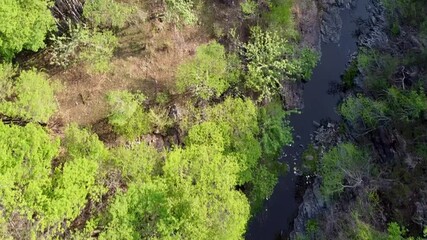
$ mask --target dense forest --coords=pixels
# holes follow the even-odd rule
[[[309,24],[306,17],[316,0],[26,0],[2,0],[0,7],[0,237],[5,239],[241,239],[245,237],[249,221],[262,210],[264,202],[271,196],[280,177],[289,174],[289,165],[279,160],[283,147],[294,143],[289,115],[302,110],[289,107],[286,96],[290,85],[308,83],[321,55],[317,40],[310,40],[303,26]],[[361,45],[343,74],[340,88],[343,98],[336,111],[342,116],[336,138],[343,139],[321,147],[310,144],[304,154],[303,175],[319,186],[326,207],[306,222],[304,231],[295,234],[294,239],[420,239],[427,236],[427,3],[423,0],[373,0],[384,15],[383,32],[387,39],[386,43],[368,46]]]

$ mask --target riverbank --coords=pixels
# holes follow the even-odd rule
[[[414,7],[415,1],[400,5],[399,11],[388,4],[385,8],[382,1],[371,1],[367,8],[368,16],[364,21],[359,21],[356,33],[358,50],[352,57],[344,76],[341,90],[345,105],[351,99],[366,99],[367,103],[361,109],[356,107],[349,113],[343,114],[344,119],[340,124],[340,136],[345,136],[344,141],[369,153],[367,162],[368,169],[363,174],[356,173],[361,169],[349,166],[334,170],[339,172],[343,171],[344,182],[339,194],[325,196],[321,170],[313,170],[318,174],[313,183],[307,190],[294,223],[294,230],[291,234],[291,239],[316,239],[320,238],[337,239],[403,239],[410,236],[421,237],[424,227],[425,238],[426,213],[425,178],[422,172],[426,170],[424,153],[417,144],[424,144],[425,139],[421,132],[425,130],[425,112],[426,108],[425,89],[426,84],[425,77],[425,54],[426,42],[423,38],[423,30],[412,23],[408,23],[408,19],[415,18],[416,14],[406,15],[407,19],[402,22],[402,16],[395,17],[396,11],[401,13]],[[395,103],[394,108],[381,113],[388,117],[384,120],[375,119],[381,123],[369,129],[366,125],[367,118],[356,116],[374,104],[390,104],[391,93],[404,95],[410,93],[419,98],[419,109],[412,114],[408,112],[399,112],[402,107],[407,109],[418,101],[413,99],[406,102]],[[363,114],[379,114],[378,110],[368,110]],[[324,165],[321,152],[317,159],[321,159],[317,166]],[[350,184],[357,174],[359,178],[357,184]],[[408,115],[414,118],[404,120]],[[416,83],[421,87],[414,89]],[[333,165],[340,165],[339,161]],[[426,10],[420,7],[421,12]]]

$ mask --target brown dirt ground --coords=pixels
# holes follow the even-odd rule
[[[121,90],[140,91],[149,97],[154,98],[156,93],[164,91],[174,94],[175,71],[178,65],[192,56],[199,45],[224,36],[217,36],[214,25],[222,27],[222,33],[226,34],[230,29],[240,25],[240,7],[238,3],[231,7],[213,1],[208,3],[197,26],[185,27],[163,22],[158,17],[164,11],[163,6],[157,1],[138,1],[141,7],[136,17],[147,18],[146,22],[138,19],[117,34],[119,38],[119,44],[111,64],[111,72],[104,74],[89,74],[84,65],[76,65],[64,71],[51,73],[52,79],[59,80],[65,88],[57,94],[59,106],[59,111],[50,124],[59,128],[72,122],[86,126],[90,126],[103,121],[108,115],[108,107],[105,100],[106,93],[113,90]],[[127,0],[132,2],[137,0]]]
[[[197,27],[187,27],[179,29],[172,25],[155,21],[129,27],[120,33],[119,45],[111,64],[112,72],[104,74],[89,74],[84,66],[77,65],[53,75],[52,78],[57,79],[64,85],[64,89],[57,94],[59,105],[59,112],[56,120],[61,119],[65,124],[73,122],[83,125],[91,125],[107,117],[108,111],[105,99],[105,94],[112,90],[120,90],[127,89],[131,91],[141,91],[151,98],[158,92],[167,89],[173,89],[175,71],[178,65],[190,57],[194,53],[197,46],[210,40],[209,35]]]

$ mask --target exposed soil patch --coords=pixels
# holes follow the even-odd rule
[[[52,77],[60,80],[64,86],[64,90],[57,94],[59,105],[58,118],[62,120],[65,124],[73,122],[83,125],[91,125],[105,118],[108,114],[108,107],[105,100],[106,93],[113,90],[121,90],[140,91],[149,97],[154,97],[159,91],[173,91],[176,68],[181,63],[194,54],[197,46],[210,41],[209,34],[200,26],[178,28],[172,24],[164,23],[155,18],[145,23],[133,25],[118,33],[119,37],[119,45],[111,64],[111,72],[104,74],[89,74],[84,66],[76,65],[67,70],[55,73]]]

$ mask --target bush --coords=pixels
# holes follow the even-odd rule
[[[167,17],[168,17],[170,21],[181,22],[187,25],[192,25],[196,23],[197,21],[197,16],[194,10],[196,7],[196,3],[195,5],[194,0],[166,0],[167,6]]]
[[[0,56],[8,60],[12,59],[16,53],[18,53],[23,49],[36,51],[45,46],[44,40],[47,32],[55,30],[55,21],[49,9],[52,5],[52,1],[46,0],[31,0],[25,1],[7,0],[0,3],[0,34]]]
[[[16,69],[10,64],[4,63],[6,64],[0,64],[0,102],[1,102],[10,97],[13,93],[13,83],[12,78],[16,73]]]
[[[322,180],[321,190],[322,194],[329,198],[336,194],[340,193],[347,187],[353,188],[361,185],[363,177],[364,176],[369,174],[369,155],[364,151],[358,148],[354,145],[350,143],[342,143],[325,153],[321,160],[320,173]],[[346,179],[347,184],[343,183]]]
[[[299,54],[294,47],[281,37],[277,32],[271,31],[262,31],[260,27],[253,27],[251,30],[251,38],[250,42],[244,45],[244,54],[248,62],[247,67],[246,82],[246,86],[256,92],[260,93],[260,99],[271,98],[278,93],[282,87],[282,80],[294,81],[310,77],[312,69],[317,62],[317,55],[309,49],[303,49]]]
[[[264,15],[266,19],[270,28],[278,31],[282,33],[285,38],[289,38],[296,39],[299,34],[295,28],[295,24],[292,11],[294,2],[293,0],[272,0],[271,6],[269,11]]]
[[[83,10],[83,15],[90,23],[94,28],[100,27],[103,28],[123,28],[130,15],[133,13],[134,9],[131,7],[125,4],[117,2],[114,0],[86,0]]]
[[[46,78],[46,75],[35,70],[23,71],[20,74],[16,79],[9,79],[14,71],[10,65],[3,65],[0,70],[3,70],[3,77],[0,81],[5,89],[2,89],[5,98],[0,99],[0,112],[8,116],[41,122],[47,122],[51,116],[57,111],[57,105],[54,93],[54,88]],[[13,99],[9,97],[13,95]]]
[[[114,131],[130,139],[132,139],[142,135],[150,132],[152,127],[149,114],[143,110],[141,106],[142,102],[147,98],[142,94],[133,94],[126,91],[111,91],[107,96],[107,101],[110,107],[110,114],[108,118],[109,123],[113,126]]]
[[[424,90],[416,91],[412,90],[408,91],[404,91],[393,87],[388,89],[387,94],[386,101],[389,109],[393,110],[389,112],[394,119],[409,122],[419,119],[424,111],[427,110],[427,98],[423,91]]]
[[[264,159],[275,161],[284,145],[290,145],[293,141],[292,136],[292,126],[291,128],[285,118],[289,114],[284,111],[280,102],[274,101],[263,107],[259,108],[259,115],[258,119],[260,127],[260,143],[262,147],[263,155]]]
[[[84,61],[88,65],[89,69],[95,72],[108,72],[110,69],[110,61],[113,56],[115,47],[116,48],[118,44],[117,38],[110,30],[105,32],[92,32],[89,36],[89,38],[83,41],[83,48],[79,55],[80,59]]]
[[[361,126],[359,125],[362,124],[362,128],[367,129],[373,129],[377,127],[381,124],[387,123],[390,120],[387,114],[389,110],[386,104],[380,101],[376,101],[361,95],[356,96],[358,97],[349,97],[340,105],[339,110],[340,114],[355,127]]]
[[[83,61],[87,66],[90,71],[102,73],[110,71],[110,61],[118,44],[118,38],[109,31],[102,32],[90,30],[86,27],[76,26],[77,27],[70,26],[69,32],[61,36],[52,36],[51,39],[53,41],[50,64],[60,66],[65,68],[73,64],[78,61]]]
[[[218,43],[214,42],[208,44],[199,46],[196,51],[196,56],[187,62],[179,66],[177,74],[177,84],[178,90],[182,93],[188,90],[192,92],[195,95],[203,99],[207,100],[212,97],[219,97],[224,91],[228,89],[233,78],[229,78],[227,73],[228,67],[227,60],[224,47]]]
[[[254,15],[257,10],[258,5],[256,1],[254,0],[246,0],[240,3],[240,4],[242,12],[246,15]]]

